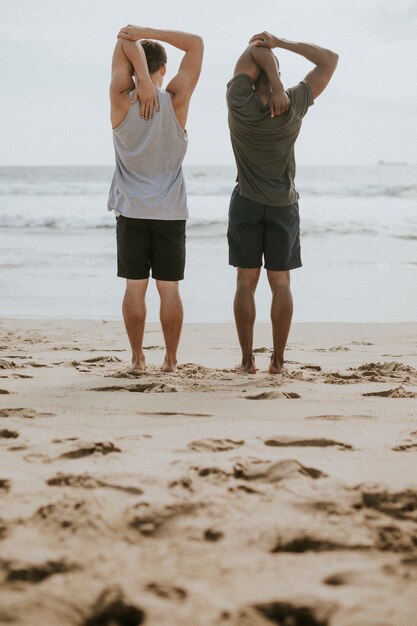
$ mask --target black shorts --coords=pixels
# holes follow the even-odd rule
[[[261,204],[241,196],[235,187],[230,202],[228,232],[227,232],[229,247],[229,264],[241,268],[258,268],[262,266],[264,256],[264,265],[267,270],[276,271],[286,271],[301,267],[300,238],[300,226],[298,202],[284,207],[275,207]]]
[[[136,280],[148,278],[152,269],[152,277],[157,280],[172,281],[178,281],[184,279],[185,255],[185,232],[186,220],[161,220],[129,218],[119,214],[117,218],[117,254],[118,268],[117,275],[124,278]]]

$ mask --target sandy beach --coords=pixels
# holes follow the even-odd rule
[[[125,626],[145,625],[230,626],[414,626],[417,622],[417,324],[295,324],[292,330],[287,353],[287,374],[275,377],[266,374],[271,342],[268,324],[257,325],[255,339],[258,374],[242,375],[233,370],[240,357],[234,327],[229,324],[189,324],[184,327],[178,374],[161,374],[162,338],[158,324],[149,326],[144,341],[148,370],[142,375],[125,375],[130,353],[121,322],[1,320],[0,326],[0,623],[22,626]]]

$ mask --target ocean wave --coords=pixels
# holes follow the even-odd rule
[[[417,197],[417,185],[394,186],[388,185],[364,185],[358,186],[350,185],[344,186],[339,183],[333,184],[299,185],[298,189],[301,196],[351,197],[365,198],[374,197],[385,197],[412,198]],[[0,186],[0,196],[11,196],[60,197],[83,196],[96,197],[102,200],[107,198],[109,189],[108,185],[92,184],[87,186],[83,184],[61,185],[62,184],[44,186],[35,184],[27,185],[12,185],[2,182]],[[187,192],[189,196],[225,196],[229,197],[235,185],[210,183],[204,184],[191,184],[187,183]]]
[[[115,221],[113,215],[99,215],[93,216],[89,219],[85,216],[79,219],[67,215],[62,218],[53,218],[49,216],[33,215],[29,217],[15,216],[0,214],[0,230],[25,230],[74,231],[115,230]],[[395,229],[389,224],[380,223],[373,225],[369,223],[339,221],[331,223],[320,220],[315,221],[307,218],[302,224],[301,231],[303,237],[313,237],[320,238],[332,236],[386,236],[410,241],[417,240],[416,224],[410,231],[410,224],[407,232],[404,225],[397,225]],[[196,238],[221,238],[226,236],[227,228],[227,219],[200,219],[190,218],[187,223],[187,232],[189,237]]]
[[[335,185],[319,186],[321,187],[303,186],[299,187],[300,194],[306,196],[323,196],[346,197],[364,197],[364,198],[384,196],[393,197],[417,197],[417,186],[412,185],[400,186],[378,185],[363,185],[359,187],[351,186],[343,186],[336,184]]]
[[[63,185],[62,183],[52,184],[11,184],[3,181],[0,185],[0,196],[61,196],[99,196],[108,195],[109,186],[100,184],[84,184],[86,183]]]
[[[417,241],[417,234],[404,234],[400,235],[392,235],[396,238],[398,238],[404,240],[413,241]]]
[[[300,166],[297,171],[296,185],[302,196],[362,197],[366,198],[383,196],[397,198],[417,198],[417,169],[415,165],[382,164],[373,166]],[[0,167],[0,197],[8,196],[51,197],[100,197],[101,202],[107,196],[113,174],[113,166],[89,167],[72,167]],[[236,168],[230,165],[223,166],[184,166],[184,175],[189,196],[204,197],[229,196],[235,184]]]

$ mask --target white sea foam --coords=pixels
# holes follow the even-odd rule
[[[404,165],[381,165],[368,167],[350,166],[346,167],[336,166],[317,167],[307,166],[298,169],[297,185],[302,195],[320,195],[366,197],[379,196],[408,197],[417,197],[417,167]],[[0,196],[107,196],[113,171],[112,167],[0,167]],[[235,169],[229,166],[221,167],[208,166],[204,167],[184,167],[188,194],[200,196],[218,196],[229,194],[234,185]]]

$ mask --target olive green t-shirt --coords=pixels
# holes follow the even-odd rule
[[[227,85],[228,118],[231,140],[237,167],[237,182],[240,195],[265,205],[276,206],[286,206],[297,201],[298,195],[294,185],[296,167],[295,163],[294,146],[300,130],[303,118],[313,103],[313,99],[310,85],[304,81],[286,91],[291,101],[291,106],[284,114],[271,118],[269,106],[263,104],[255,90],[253,82],[249,75],[241,73],[233,77]]]

